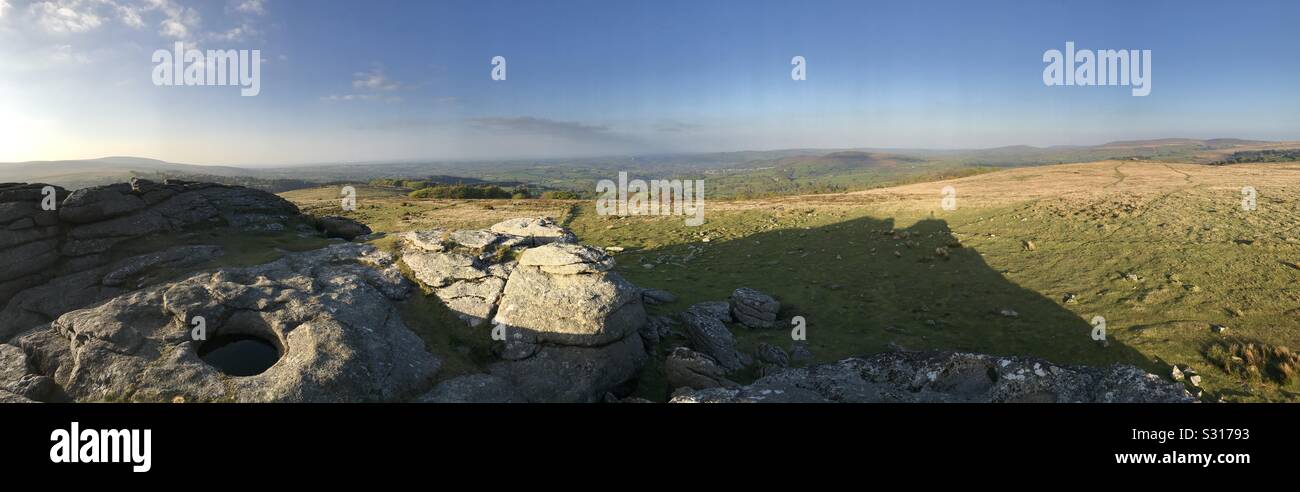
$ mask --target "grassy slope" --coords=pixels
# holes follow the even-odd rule
[[[936,348],[1033,355],[1061,363],[1132,363],[1165,375],[1170,364],[1189,364],[1202,372],[1209,395],[1244,401],[1300,399],[1300,383],[1284,386],[1242,379],[1214,368],[1201,353],[1216,338],[1208,324],[1228,324],[1231,333],[1294,348],[1300,345],[1300,271],[1290,265],[1300,260],[1300,165],[1203,166],[1115,161],[1012,170],[949,181],[846,194],[710,202],[704,227],[686,227],[680,217],[598,217],[587,202],[507,201],[421,201],[390,197],[363,198],[354,216],[381,230],[394,231],[436,226],[481,227],[511,216],[548,215],[564,219],[587,244],[628,248],[618,255],[619,271],[638,286],[666,288],[682,297],[675,305],[653,308],[663,312],[679,311],[694,302],[725,299],[734,288],[747,285],[773,294],[783,300],[783,317],[801,315],[808,319],[809,344],[820,362],[888,349],[890,343],[913,349]],[[765,341],[789,348],[786,329],[755,331],[732,327],[744,349]],[[1103,348],[1090,340],[1088,319],[1106,317],[1111,344]],[[939,207],[939,189],[946,184],[958,189],[958,210],[946,212]],[[1260,189],[1259,211],[1240,210],[1240,186]],[[338,212],[325,198],[298,202],[315,213]],[[963,243],[944,260],[934,250],[957,241]],[[1064,294],[1076,294],[1077,303],[1064,303]],[[1001,309],[1015,309],[1017,317],[999,315]],[[1033,251],[1024,250],[1026,240],[1036,243]],[[896,239],[890,230],[909,233]],[[447,329],[422,327],[438,334]]]

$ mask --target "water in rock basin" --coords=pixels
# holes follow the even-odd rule
[[[231,335],[219,335],[203,343],[198,350],[199,357],[222,372],[232,376],[250,376],[262,373],[273,365],[279,358],[279,352],[275,345],[260,337],[244,334],[233,334]]]

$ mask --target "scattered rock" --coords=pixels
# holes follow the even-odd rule
[[[325,216],[317,219],[317,224],[323,234],[327,237],[339,238],[350,241],[360,236],[371,234],[372,230],[367,226],[350,218],[339,216]]]
[[[750,288],[737,288],[730,297],[730,307],[732,316],[740,323],[750,328],[771,328],[775,326],[775,322],[780,308],[780,303],[771,296]]]
[[[723,301],[709,301],[695,304],[689,307],[687,311],[692,311],[715,319],[724,323],[736,322],[732,316],[730,303]]]
[[[664,361],[665,373],[669,388],[674,389],[685,387],[696,389],[703,389],[717,387],[734,387],[738,385],[725,377],[727,370],[721,366],[712,357],[685,347],[676,347]]]
[[[1031,240],[1022,240],[1022,246],[1025,251],[1035,251],[1036,247],[1035,243]]]
[[[1222,334],[1228,332],[1228,327],[1220,324],[1211,324],[1210,327],[1212,332],[1218,334]]]
[[[718,388],[676,393],[670,401],[678,403],[709,402],[851,402],[855,403],[900,402],[1188,402],[1195,401],[1180,384],[1164,381],[1133,366],[1116,365],[1105,368],[1078,366],[1059,366],[1038,359],[949,352],[890,352],[863,358],[848,358],[835,363],[784,369],[762,377],[750,385],[736,388]]]
[[[1068,293],[1063,296],[1062,301],[1065,304],[1076,304],[1078,301],[1078,296],[1073,293]]]

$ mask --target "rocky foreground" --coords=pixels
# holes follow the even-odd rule
[[[646,305],[675,302],[671,292],[636,287],[613,271],[614,259],[601,250],[578,244],[574,234],[547,218],[520,218],[499,223],[486,230],[425,230],[401,234],[397,255],[351,239],[371,233],[365,226],[339,217],[311,218],[280,197],[254,190],[210,184],[135,180],[131,183],[57,192],[57,210],[41,208],[43,184],[0,184],[0,272],[0,402],[129,401],[216,402],[559,402],[642,401],[628,397],[651,358],[659,358],[675,402],[1180,402],[1193,400],[1181,386],[1126,365],[1103,368],[1058,366],[1036,359],[957,353],[897,352],[816,365],[804,345],[789,352],[767,344],[750,354],[738,350],[731,330],[783,327],[778,299],[751,289],[738,288],[729,300],[697,304],[672,315],[648,315]],[[440,361],[404,321],[395,304],[426,291],[486,338],[498,334],[493,358],[474,375],[439,378]],[[218,232],[215,236],[278,233],[341,238],[313,251],[285,253],[278,260],[255,266],[212,267],[225,253],[219,244],[171,244],[154,238],[197,231]],[[279,358],[255,375],[229,375],[200,356],[206,340],[194,338],[195,319],[202,319],[207,338],[236,335],[260,338],[273,346]],[[746,386],[733,381],[753,368],[760,377]]]

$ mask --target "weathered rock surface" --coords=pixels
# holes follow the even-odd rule
[[[402,260],[410,269],[417,280],[431,289],[445,305],[471,326],[479,326],[494,315],[509,276],[516,263],[512,261],[500,261],[491,253],[505,238],[494,233],[476,234],[472,232],[431,230],[402,234],[405,246],[402,253]]]
[[[695,304],[689,307],[688,310],[724,323],[731,323],[736,321],[731,314],[731,309],[729,303],[725,301],[710,301]]]
[[[738,385],[734,382],[729,380],[725,377],[726,369],[719,365],[713,358],[685,347],[676,347],[665,360],[664,369],[669,388],[676,390],[680,388],[703,389],[718,387],[732,388]]]
[[[528,401],[595,401],[636,377],[646,357],[641,331],[647,320],[639,289],[611,271],[615,261],[600,250],[571,243],[574,235],[548,219],[514,219],[497,224],[490,230],[428,230],[403,233],[402,260],[420,283],[429,288],[445,305],[473,327],[488,321],[506,331],[507,339],[496,348],[501,361],[490,364],[489,371]]]
[[[639,336],[629,336],[604,346],[574,346],[551,344],[540,346],[533,355],[519,360],[507,360],[491,364],[489,368],[491,373],[508,381],[530,402],[599,402],[607,392],[626,393],[625,385],[636,378],[647,356]]]
[[[645,322],[646,316],[639,294],[640,290],[616,273],[608,272],[614,262],[601,251],[585,246],[556,243],[526,250],[509,278],[494,322],[533,333],[538,341],[587,346],[608,344],[638,332]]]
[[[680,403],[701,402],[1191,402],[1195,400],[1178,384],[1167,381],[1132,366],[1118,364],[1106,368],[1055,365],[1038,359],[949,352],[893,352],[862,358],[850,358],[833,363],[777,371],[741,388],[714,388],[675,394],[671,401]]]
[[[556,242],[567,243],[575,242],[576,238],[570,231],[556,223],[549,217],[540,218],[520,218],[503,221],[490,227],[491,232],[530,239],[530,245],[542,245]]]
[[[124,282],[150,268],[181,268],[196,265],[218,253],[210,248],[157,253],[169,257],[145,255],[115,262],[114,248],[151,235],[178,232],[197,227],[228,227],[240,230],[278,230],[301,216],[293,204],[272,194],[246,188],[177,181],[158,183],[137,179],[132,182],[87,188],[70,193],[55,187],[55,210],[44,210],[43,184],[0,184],[0,226],[8,231],[0,236],[0,342],[17,333],[49,321],[66,312],[120,294]]]
[[[736,342],[734,336],[724,324],[716,318],[716,313],[710,311],[697,309],[693,307],[679,315],[683,322],[685,334],[689,340],[692,348],[715,359],[723,367],[729,371],[739,370],[748,364],[747,358],[736,350]]]
[[[730,312],[737,322],[751,328],[770,328],[774,327],[781,304],[771,296],[750,288],[739,288],[734,291],[729,301]]]
[[[13,340],[34,362],[34,373],[51,377],[75,401],[167,401],[179,396],[187,401],[294,402],[347,401],[387,401],[411,398],[428,390],[440,362],[406,326],[384,292],[401,292],[401,286],[380,284],[402,279],[384,274],[382,256],[372,246],[347,243],[285,257],[269,264],[197,274],[176,282],[126,293],[97,306],[65,313],[48,326],[25,333]],[[209,339],[224,334],[248,334],[263,338],[277,347],[282,357],[263,373],[245,377],[226,376],[197,356],[198,342],[191,339],[191,319],[203,315]]]
[[[486,374],[473,374],[449,379],[440,383],[432,390],[417,400],[422,403],[521,403],[526,401],[509,382],[501,378]]]
[[[16,346],[4,344],[0,344],[0,402],[27,402],[46,401],[55,397],[56,387],[53,380],[48,377],[32,373],[25,354]]]
[[[595,248],[561,243],[550,244],[525,250],[509,278],[493,323],[504,327],[510,340],[502,354],[506,360],[493,366],[492,372],[510,381],[531,401],[596,401],[606,393],[636,377],[646,357],[640,332],[647,320],[638,288],[611,271],[614,261]]]
[[[614,260],[602,251],[594,248],[575,244],[555,243],[530,249],[523,253],[519,261],[519,266],[530,267],[535,267],[544,273],[556,275],[573,275],[587,273],[596,273],[608,271],[614,266]]]

